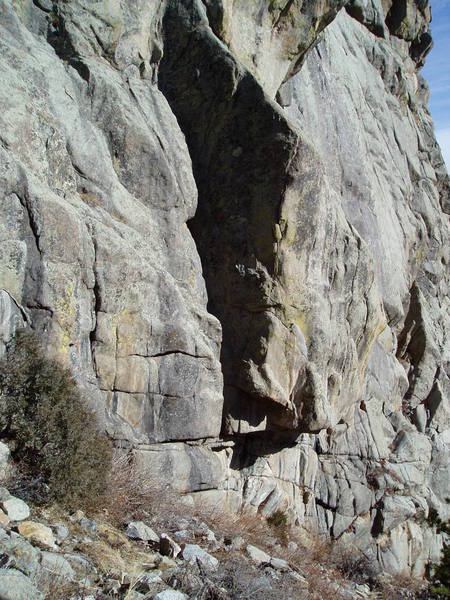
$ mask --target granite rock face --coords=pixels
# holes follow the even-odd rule
[[[32,326],[53,355],[71,366],[106,429],[117,442],[135,447],[138,458],[159,478],[203,501],[270,514],[282,509],[297,526],[353,545],[387,571],[422,574],[427,561],[438,561],[442,540],[427,519],[431,508],[448,520],[450,423],[448,257],[449,180],[435,137],[427,106],[428,90],[419,71],[431,46],[429,3],[409,0],[323,1],[165,0],[40,2],[0,0],[0,73],[0,179],[1,183],[0,348],[2,352],[18,326]]]
[[[330,187],[315,150],[288,120],[283,110],[266,95],[255,80],[213,36],[201,11],[194,3],[188,15],[176,2],[167,12],[164,23],[167,47],[160,66],[160,86],[169,100],[186,135],[199,191],[199,206],[191,227],[202,257],[211,311],[218,316],[223,326],[222,362],[225,380],[225,429],[233,434],[272,429],[319,431],[349,417],[360,391],[369,350],[385,323],[381,299],[374,280],[370,254],[357,232],[347,222],[338,197]],[[192,65],[198,65],[199,79]]]
[[[22,3],[22,15],[7,2],[1,2],[2,78],[9,84],[2,87],[1,108],[2,256],[4,321],[11,322],[19,304],[46,345],[62,360],[72,364],[114,437],[142,443],[219,436],[221,423],[222,383],[219,359],[220,325],[206,310],[206,296],[199,257],[185,221],[195,213],[197,193],[186,143],[165,98],[150,80],[142,79],[138,67],[133,62],[140,49],[133,32],[140,19],[151,21],[151,2],[146,11],[123,15],[124,23],[116,21],[121,14],[118,2],[92,8],[91,3],[58,3],[56,13],[47,13],[32,3]]]

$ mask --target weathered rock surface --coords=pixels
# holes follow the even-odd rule
[[[63,556],[43,550],[41,560],[41,567],[43,571],[47,573],[50,577],[62,579],[70,581],[75,579],[75,573],[68,561]]]
[[[167,47],[160,66],[160,85],[177,115],[190,149],[199,192],[199,206],[191,228],[202,256],[211,310],[220,317],[223,327],[223,345],[222,358],[225,381],[225,425],[228,432],[241,433],[278,428],[315,431],[334,425],[341,419],[348,419],[360,392],[362,376],[371,346],[384,325],[380,296],[371,273],[371,258],[365,246],[347,222],[337,195],[332,193],[314,149],[288,121],[282,109],[268,98],[255,80],[212,35],[199,9],[192,8],[188,20],[181,4],[169,4],[165,22]],[[194,118],[201,106],[208,106],[207,118]],[[339,278],[331,275],[342,264],[346,265],[345,274]],[[203,74],[197,82],[193,63]],[[193,38],[192,53],[183,50]],[[343,255],[337,258],[334,250],[341,245]]]
[[[22,521],[18,527],[18,531],[24,538],[32,541],[36,544],[48,548],[55,548],[55,543],[53,534],[51,528],[38,522],[30,521]]]
[[[54,552],[42,549],[42,539],[34,534],[25,539],[26,530],[18,526],[19,534],[7,526],[0,529],[0,598],[62,597],[69,589],[72,595],[93,599],[111,595],[123,599],[156,598],[163,592],[162,598],[193,598],[205,593],[224,600],[241,590],[244,595],[251,593],[262,600],[271,597],[315,598],[318,591],[320,596],[338,598],[375,598],[373,576],[364,587],[348,572],[345,577],[333,568],[328,557],[318,563],[310,557],[307,549],[298,537],[298,544],[291,539],[287,549],[294,553],[289,555],[289,563],[272,553],[282,551],[279,538],[269,535],[255,519],[255,531],[248,528],[248,515],[243,515],[241,520],[229,514],[230,521],[240,525],[246,538],[233,539],[224,534],[230,523],[217,521],[211,513],[204,515],[209,524],[178,506],[172,506],[168,522],[167,507],[151,507],[152,522],[160,529],[163,522],[185,527],[189,538],[199,543],[183,544],[183,551],[175,558],[169,558],[154,549],[150,550],[141,540],[123,540],[125,534],[101,516],[96,531],[92,531],[92,538],[79,542],[80,524],[62,512],[57,516],[67,521],[67,535]],[[51,510],[34,507],[34,529],[48,530],[63,526],[52,520]],[[213,538],[219,559],[206,550]],[[286,532],[290,539],[296,534],[292,531]],[[161,540],[168,539],[167,534],[161,534]]]
[[[186,544],[182,551],[182,555],[184,559],[190,563],[195,563],[199,562],[204,569],[213,571],[217,570],[219,565],[219,561],[213,556],[196,544]]]
[[[139,540],[158,544],[160,540],[159,536],[154,532],[151,528],[141,521],[131,522],[128,524],[125,532],[128,537]]]
[[[161,592],[160,592],[155,596],[155,600],[186,600],[187,596],[183,593],[178,591],[170,590],[165,590]]]
[[[8,446],[4,443],[0,441],[0,482],[4,481],[8,473],[8,463],[10,455],[10,450]]]
[[[248,545],[246,549],[247,553],[252,561],[258,564],[270,563],[270,557],[267,553],[260,549],[252,545]]]
[[[345,0],[327,0],[319,5],[313,0],[302,2],[291,2],[284,0],[258,0],[251,2],[247,0],[203,0],[210,26],[219,39],[225,43],[236,58],[254,75],[266,92],[273,98],[283,81],[289,78],[299,70],[307,52],[317,39],[318,35],[332,20],[345,3]]]
[[[30,514],[30,509],[26,502],[20,499],[15,497],[8,494],[6,497],[0,500],[0,505],[3,510],[8,516],[9,519],[13,521],[21,521],[28,518]]]
[[[0,598],[3,600],[28,600],[32,598],[38,600],[44,597],[43,596],[27,577],[22,573],[13,569],[6,570],[0,570]]]
[[[32,326],[52,353],[71,366],[110,436],[135,447],[138,458],[158,479],[167,481],[195,501],[262,512],[285,511],[292,523],[356,546],[387,571],[421,574],[427,561],[438,562],[442,539],[427,519],[431,507],[444,520],[449,518],[450,460],[448,246],[449,181],[427,108],[428,90],[419,70],[431,45],[429,3],[409,0],[300,2],[227,0],[101,1],[41,2],[0,0],[0,192],[0,354],[20,326]]]
[[[139,442],[149,442],[212,437],[220,434],[222,397],[218,350],[221,326],[205,311],[206,297],[198,255],[185,221],[195,213],[196,191],[190,160],[182,133],[161,92],[148,80],[142,79],[130,53],[139,51],[132,39],[137,20],[152,17],[129,10],[129,32],[123,31],[119,6],[112,2],[109,12],[108,3],[90,12],[90,2],[59,3],[54,18],[31,3],[23,2],[23,11],[15,11],[9,2],[1,0],[2,78],[9,81],[0,98],[2,121],[1,163],[3,260],[8,277],[2,277],[1,286],[6,289],[9,315],[4,316],[8,324],[13,320],[18,302],[54,353],[73,368],[87,388],[92,402],[106,418],[111,435]],[[121,69],[104,58],[102,44],[116,45],[119,34],[123,42],[115,49]],[[78,29],[80,14],[87,27]],[[106,30],[96,38],[97,28]]]

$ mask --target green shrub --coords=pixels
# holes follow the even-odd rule
[[[70,507],[89,504],[103,491],[110,467],[111,459],[110,445],[106,437],[98,431],[95,416],[84,402],[71,372],[56,361],[46,357],[34,334],[25,330],[19,330],[8,350],[6,357],[0,361],[0,435],[12,442],[13,455],[28,478],[48,484],[48,496]]]
[[[434,595],[433,597],[442,598],[450,598],[450,545],[448,542],[444,542],[441,561],[438,565],[428,565],[432,567],[433,575],[431,578],[431,586],[430,588]],[[450,521],[445,522],[441,520],[438,513],[434,508],[430,508],[427,520],[430,527],[435,527],[437,533],[443,533],[450,537]]]
[[[267,520],[268,524],[275,528],[284,529],[287,527],[287,516],[283,511],[279,510],[277,510],[268,517]]]
[[[278,510],[267,517],[267,522],[273,530],[275,534],[283,544],[287,544],[288,530],[288,519],[286,513],[280,510]]]
[[[450,598],[450,544],[444,543],[440,565],[435,565],[434,572],[432,580],[431,591],[438,595],[439,597]],[[447,523],[447,533],[449,527]]]

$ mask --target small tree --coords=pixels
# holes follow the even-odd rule
[[[436,566],[433,579],[432,591],[450,599],[450,544],[444,543],[442,554],[442,558],[440,564]]]
[[[12,453],[30,478],[40,479],[48,484],[50,497],[68,506],[73,506],[89,503],[103,491],[111,464],[111,454],[110,445],[106,437],[98,431],[95,416],[82,399],[79,389],[71,372],[55,360],[46,357],[34,333],[26,330],[18,330],[5,358],[0,361],[0,435],[12,442]]]

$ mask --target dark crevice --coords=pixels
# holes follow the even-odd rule
[[[70,66],[74,68],[77,71],[81,78],[89,84],[90,82],[91,75],[89,67],[83,61],[76,58],[71,58],[69,61]]]
[[[205,359],[209,358],[208,356],[204,355],[198,355],[190,353],[186,351],[178,350],[168,350],[166,351],[161,351],[163,352],[147,355],[145,356],[148,358],[153,358],[160,357],[177,354],[183,355],[198,359]]]
[[[361,6],[359,3],[351,2],[345,6],[346,12],[353,18],[357,21],[363,25],[372,33],[377,37],[381,38],[385,38],[385,29],[382,22],[379,22],[374,19],[368,21]]]
[[[42,0],[33,0],[33,4],[38,8],[44,12],[47,13],[51,13],[52,9],[53,8],[49,8]]]
[[[97,366],[95,356],[95,348],[98,314],[101,310],[101,296],[99,283],[98,279],[97,264],[97,243],[96,239],[92,236],[92,240],[94,252],[94,259],[92,267],[94,276],[94,285],[93,289],[94,299],[94,323],[93,328],[90,332],[89,336],[94,372],[97,376]]]
[[[285,6],[281,9],[277,18],[273,24],[273,29],[277,28],[281,20],[285,18],[288,14],[295,0],[287,0]]]
[[[223,327],[222,361],[225,383],[234,384],[242,369],[242,360],[246,358],[246,345],[256,345],[260,337],[256,329],[267,327],[268,318],[263,314],[272,304],[263,289],[261,277],[276,279],[277,256],[274,250],[273,224],[279,222],[280,206],[289,183],[288,171],[297,151],[298,137],[277,107],[266,98],[259,84],[249,73],[245,72],[195,13],[195,6],[187,2],[180,3],[170,2],[164,18],[164,51],[159,70],[158,84],[169,103],[185,136],[193,165],[193,173],[198,187],[198,208],[194,217],[188,224],[201,258],[208,295],[208,311],[218,318]],[[241,400],[256,406],[261,401],[249,395]],[[231,400],[227,397],[225,412],[229,410]],[[255,267],[259,264],[264,266],[260,273]],[[268,411],[270,403],[264,403]]]
[[[377,507],[376,513],[373,522],[371,530],[371,535],[376,538],[377,537],[383,533],[384,523],[383,511],[381,507]]]
[[[23,307],[9,291],[3,288],[1,289],[7,294],[18,310],[22,316],[23,320],[30,325],[31,325],[29,316],[26,312]]]
[[[403,20],[407,17],[408,0],[397,0],[393,2],[387,14],[385,21],[388,27],[391,34],[396,35],[401,26]]]
[[[316,497],[315,500],[316,505],[320,506],[321,507],[325,510],[328,510],[334,513],[335,511],[336,513],[336,507],[331,505],[320,499]]]
[[[17,196],[26,212],[28,219],[29,228],[33,235],[35,243],[36,248],[41,258],[43,254],[40,245],[40,238],[39,227],[37,223],[32,209],[30,204],[30,200],[25,193],[24,197]]]
[[[70,36],[65,27],[64,20],[56,9],[53,21],[49,27],[47,34],[47,41],[54,49],[59,58],[65,61],[69,61],[77,55],[77,54],[71,40]]]

